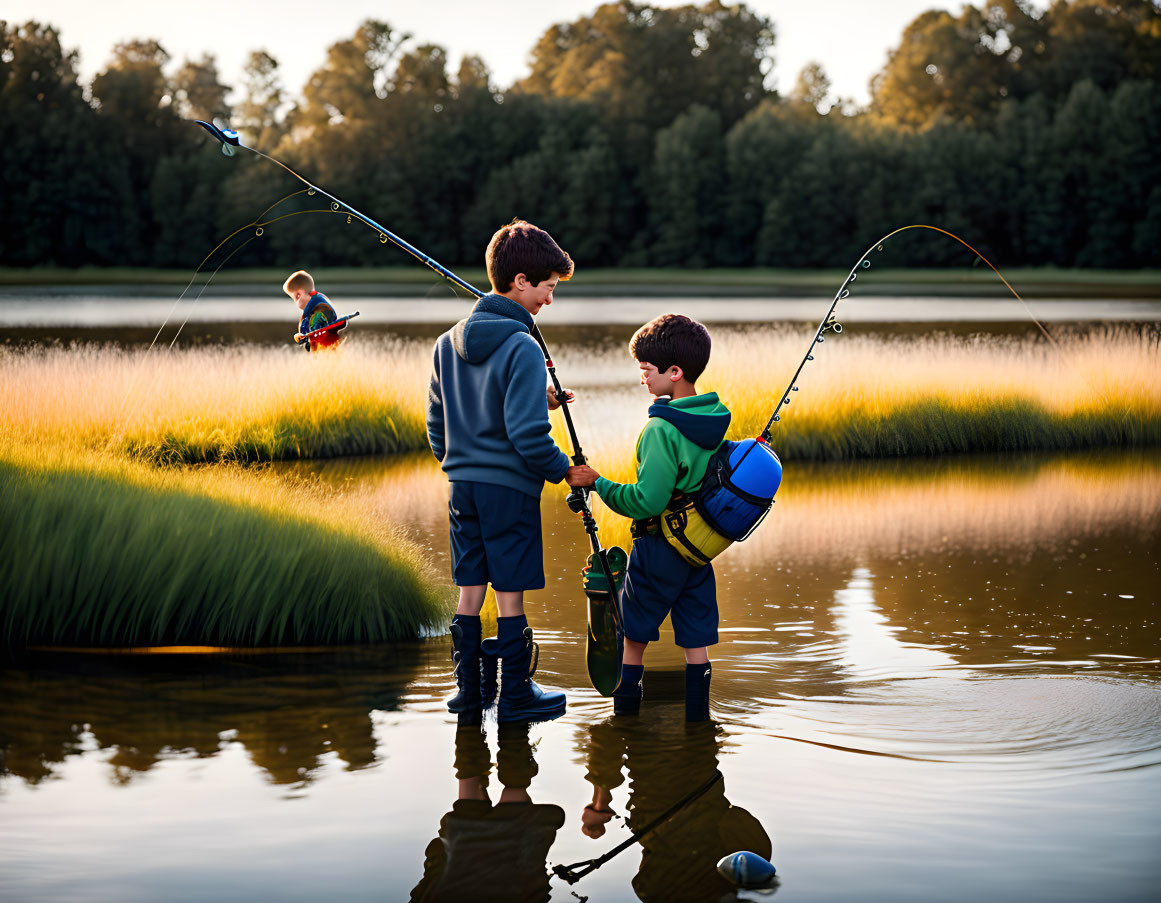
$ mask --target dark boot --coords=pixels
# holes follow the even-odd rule
[[[620,681],[613,694],[614,710],[614,715],[635,715],[639,714],[642,699],[643,687],[643,665],[632,665],[622,664]]]
[[[453,649],[454,674],[458,690],[457,694],[446,702],[448,710],[453,713],[466,714],[480,711],[482,707],[481,692],[481,664],[480,660],[481,628],[479,616],[457,615],[453,619],[451,626]]]
[[[520,722],[527,723],[551,720],[565,714],[566,698],[564,692],[541,689],[531,678],[535,670],[538,651],[532,639],[533,635],[524,616],[498,618],[498,636],[485,642],[484,649],[486,655],[494,655],[500,663],[499,699],[497,709],[498,722]]]
[[[686,664],[685,671],[685,705],[687,722],[701,722],[708,721],[710,717],[709,708],[709,691],[712,672],[712,666],[708,662],[703,664]]]

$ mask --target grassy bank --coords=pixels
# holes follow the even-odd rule
[[[562,296],[680,296],[767,297],[783,295],[831,297],[848,274],[848,269],[803,270],[760,268],[686,269],[674,268],[621,268],[587,269],[582,266],[564,287]],[[1023,297],[1090,298],[1159,298],[1160,270],[1065,270],[1053,268],[1004,268],[1004,275]],[[989,268],[981,266],[951,269],[887,268],[861,272],[857,295],[1009,297],[1008,291]],[[104,286],[137,285],[184,286],[192,276],[191,270],[174,270],[84,267],[76,269],[42,268],[28,269],[0,268],[0,286]],[[413,296],[424,292],[441,279],[421,264],[368,268],[312,268],[318,285],[385,295]],[[287,272],[267,268],[225,270],[217,275],[210,292],[277,294]],[[489,283],[482,267],[458,268],[458,275],[484,291]]]
[[[843,335],[818,346],[772,433],[775,446],[785,459],[826,460],[984,452],[1049,451],[1107,447],[1128,448],[1161,444],[1161,349],[1156,338],[1127,330],[1108,330],[1067,337],[1054,343],[998,338],[955,339],[947,337],[890,340]],[[768,374],[767,361],[783,362],[774,371],[792,376],[795,357],[810,343],[807,332],[771,347],[760,335],[733,335],[724,362],[721,357],[711,363],[706,385],[716,386],[735,415],[731,432],[736,436],[755,436],[765,424],[785,383],[758,394],[751,389]]]
[[[356,502],[263,474],[222,466],[192,470],[157,469],[97,454],[6,447],[0,461],[0,644],[8,647],[38,644],[122,646],[183,644],[225,646],[360,643],[407,639],[444,622],[451,604],[445,588],[435,585],[416,548],[387,525],[368,517]]]
[[[0,350],[0,379],[5,387],[0,419],[0,438],[121,451],[131,457],[155,463],[249,462],[371,454],[389,454],[426,448],[424,408],[430,363],[427,349],[398,343],[362,341],[333,353],[309,355],[292,348],[235,347],[145,351],[92,346]]]
[[[772,432],[772,445],[785,463],[955,454],[1155,447],[1161,443],[1161,345],[1154,333],[1130,330],[1104,330],[1063,338],[1053,344],[1025,339],[942,337],[890,340],[844,334],[818,345]],[[718,392],[733,414],[729,438],[755,437],[763,428],[811,338],[812,331],[771,329],[743,331],[715,330],[713,358],[697,387]],[[616,405],[607,403],[598,421],[580,408],[575,413],[590,461],[603,475],[623,483],[635,480],[634,441],[645,422],[648,397],[643,388],[633,388],[638,371],[625,352],[611,352],[591,364],[593,371],[624,371],[626,388]],[[561,418],[555,414],[554,432],[558,442],[568,448]]]

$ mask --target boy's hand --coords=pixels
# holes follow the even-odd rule
[[[593,802],[585,806],[582,815],[582,833],[591,838],[596,839],[601,837],[605,832],[605,825],[617,814],[611,809],[612,796],[610,791],[599,787],[595,787]]]
[[[548,386],[546,392],[549,411],[558,409],[562,404],[557,398],[554,386]],[[565,390],[566,402],[571,404],[575,399],[575,394],[569,391]]]
[[[304,334],[296,332],[293,338],[294,342],[300,344],[303,340]]]
[[[571,487],[591,487],[601,475],[591,467],[587,465],[573,465],[568,468],[565,476],[565,480]]]

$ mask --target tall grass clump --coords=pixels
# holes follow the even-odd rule
[[[0,456],[0,638],[8,648],[39,644],[122,646],[179,644],[241,646],[363,643],[414,638],[444,622],[451,608],[447,590],[435,584],[415,546],[394,529],[365,516],[357,501],[240,468],[220,465],[210,469],[160,469],[92,453],[7,448]]]
[[[891,338],[842,334],[817,345],[772,433],[772,443],[782,460],[832,460],[953,454],[1149,447],[1161,444],[1161,344],[1155,331],[1108,327],[1047,341],[1042,338],[928,336]],[[810,341],[811,331],[771,328],[744,331],[714,329],[713,358],[697,385],[701,391],[717,391],[733,414],[729,438],[755,437],[765,425]],[[600,401],[603,410],[591,413],[578,404],[573,411],[589,451],[631,479],[634,441],[645,421],[649,398],[637,383],[636,365],[619,349],[601,354],[601,372],[623,371],[625,391]],[[554,433],[560,443],[568,442],[558,416]],[[560,371],[568,374],[566,355],[560,355]]]
[[[1161,444],[1161,344],[1156,330],[1118,326],[1056,336],[1051,342],[1041,337],[964,336],[890,337],[854,335],[851,330],[817,345],[772,433],[771,443],[783,461],[825,461],[956,454],[1155,447]],[[650,399],[640,382],[636,365],[621,346],[572,363],[567,350],[557,355],[559,371],[581,391],[572,413],[589,459],[601,474],[621,483],[635,481],[634,442],[645,423]],[[734,415],[727,438],[755,437],[763,428],[809,344],[814,330],[772,326],[746,330],[713,328],[713,351],[709,367],[697,383],[700,391],[717,391]],[[620,519],[599,505],[599,520],[610,541],[628,538]],[[570,449],[560,414],[554,414],[554,438],[563,448]]]
[[[946,336],[890,339],[842,335],[818,347],[773,432],[773,444],[784,459],[831,460],[872,457],[1144,447],[1161,444],[1161,351],[1156,335],[1122,328],[1074,334],[1052,341],[996,337],[955,338]],[[766,422],[802,351],[802,340],[772,344],[760,335],[731,335],[727,362],[713,361],[706,378],[734,413],[732,436],[756,435]]]
[[[0,351],[0,380],[6,389],[0,399],[0,437],[118,451],[153,464],[263,461],[396,453],[426,448],[424,409],[430,364],[428,349],[415,343],[365,341],[330,353],[310,354],[291,348],[223,347],[144,351],[85,345]]]

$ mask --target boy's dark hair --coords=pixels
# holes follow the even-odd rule
[[[681,314],[663,314],[641,327],[633,336],[629,345],[630,353],[637,361],[651,363],[663,372],[675,365],[680,367],[686,380],[693,384],[699,378],[708,363],[711,349],[711,341],[707,328],[699,322]]]
[[[562,250],[547,232],[525,221],[515,220],[497,230],[491,239],[486,251],[486,265],[489,278],[495,290],[502,293],[511,289],[516,274],[523,273],[534,287],[556,272],[563,282],[572,276],[574,265],[568,254]]]

